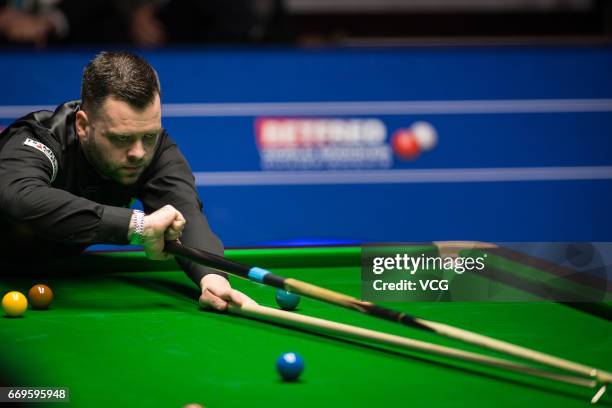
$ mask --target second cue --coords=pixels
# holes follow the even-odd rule
[[[561,369],[570,372],[577,373],[595,379],[598,383],[609,384],[612,380],[612,373],[507,342],[449,325],[412,316],[406,313],[379,306],[370,302],[366,302],[347,295],[301,281],[276,275],[264,269],[245,265],[206,251],[186,246],[176,241],[166,241],[164,250],[169,253],[224,272],[253,281],[340,306],[383,319],[480,346]]]

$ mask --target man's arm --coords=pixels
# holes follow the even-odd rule
[[[52,180],[57,171],[57,165],[52,162],[57,159],[51,149],[37,145],[38,139],[28,131],[20,131],[19,134],[12,135],[0,153],[0,211],[12,221],[26,224],[36,233],[47,239],[62,243],[79,244],[87,245],[97,243],[128,244],[128,229],[132,215],[132,209],[103,205],[74,195],[68,192],[51,187]]]
[[[216,235],[212,232],[202,211],[202,205],[198,197],[192,172],[176,145],[167,135],[163,135],[158,155],[148,170],[147,180],[139,197],[142,201],[147,212],[157,209],[164,205],[169,204],[173,206],[182,214],[186,221],[180,240],[187,245],[206,250],[223,256],[223,245]],[[203,266],[183,259],[177,259],[182,268],[193,281],[201,288],[201,294],[199,298],[200,305],[226,311],[229,301],[241,305],[247,303],[255,303],[248,296],[232,288],[224,273]]]
[[[58,162],[54,152],[27,131],[19,130],[22,134],[2,136],[7,138],[0,155],[0,214],[16,223],[27,225],[31,230],[42,237],[55,242],[74,245],[88,245],[96,243],[117,244],[127,244],[130,237],[134,235],[136,217],[132,209],[99,204],[93,201],[82,198],[60,189],[49,187],[58,171]],[[164,239],[174,240],[181,234],[184,222],[180,213],[170,206],[166,206],[143,218],[140,237],[148,256],[153,259],[163,259],[167,256],[163,253]]]
[[[148,170],[148,177],[139,196],[147,213],[158,209],[167,204],[171,205],[181,213],[186,221],[180,240],[187,245],[206,250],[222,256],[224,251],[223,245],[219,239],[212,231],[202,211],[202,205],[198,197],[191,169],[176,145],[169,136],[164,135],[160,141],[161,145],[159,155],[153,162]],[[180,266],[199,287],[203,277],[210,274],[226,276],[224,273],[208,268],[187,260],[177,259]]]

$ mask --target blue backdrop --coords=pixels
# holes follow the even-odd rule
[[[192,165],[210,224],[228,246],[247,246],[282,242],[475,240],[494,241],[612,241],[612,49],[608,47],[444,47],[439,48],[298,50],[294,49],[174,49],[143,53],[160,73],[165,125]],[[0,56],[0,126],[39,106],[50,106],[78,98],[82,68],[97,50],[38,52],[3,52]],[[403,159],[392,146],[393,134],[424,120],[437,132],[437,145],[414,159]],[[293,145],[279,149],[258,142],[260,122],[293,125],[283,130]],[[366,130],[350,128],[359,120],[379,127],[380,140],[370,144],[349,138]],[[292,153],[291,158],[269,163],[267,153]],[[304,133],[327,138],[318,144],[299,141]],[[371,156],[375,149],[385,157]]]

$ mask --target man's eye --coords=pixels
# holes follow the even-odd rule
[[[117,136],[113,139],[117,142],[124,143],[128,141],[129,139],[129,137],[127,136]]]
[[[145,136],[144,134],[144,139],[148,141],[152,141],[156,139],[157,135],[155,134],[146,134]]]

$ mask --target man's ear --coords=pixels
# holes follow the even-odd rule
[[[89,118],[86,112],[82,110],[78,110],[76,114],[76,131],[79,138],[82,141],[86,139],[91,126]]]

